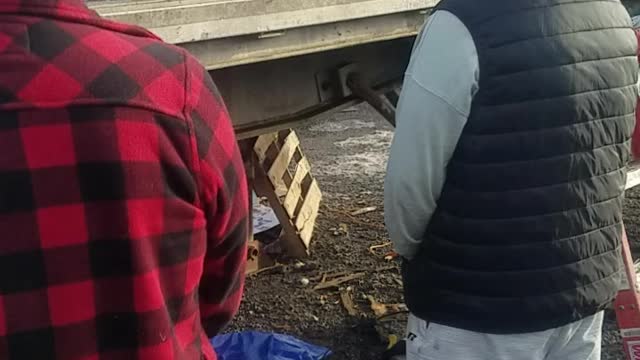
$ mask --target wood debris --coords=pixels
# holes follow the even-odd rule
[[[314,290],[320,290],[338,287],[342,284],[354,280],[364,277],[367,273],[361,272],[336,278],[322,282],[314,287]]]
[[[377,319],[379,322],[383,322],[391,320],[395,317],[399,315],[401,315],[409,313],[409,311],[406,305],[404,304],[385,304],[387,308],[387,313],[381,316],[378,316]]]
[[[405,312],[409,311],[407,305],[405,304],[388,304],[387,307],[393,312]]]
[[[343,271],[332,273],[322,273],[316,276],[310,277],[310,280],[315,281],[320,281],[320,283],[324,283],[335,278],[344,276],[355,273],[375,273],[388,271],[397,269],[396,265],[386,266],[372,269],[370,268],[362,268],[352,269],[347,271]]]
[[[373,206],[369,207],[367,207],[356,210],[350,213],[350,215],[354,216],[358,216],[373,212],[377,210],[377,207]]]
[[[397,252],[393,251],[389,253],[387,253],[384,257],[384,259],[387,261],[391,261],[399,257],[400,256]]]
[[[375,250],[388,247],[393,245],[392,242],[385,242],[385,243],[377,245],[370,246],[369,248],[369,252],[375,256],[379,255],[375,252]]]
[[[334,209],[326,205],[322,205],[324,209],[329,212],[342,215],[348,218],[351,225],[360,225],[366,227],[377,229],[382,231],[386,231],[386,228],[384,224],[377,222],[367,222],[361,221],[355,216],[351,215],[351,212]]]
[[[371,305],[371,309],[377,317],[381,317],[387,314],[388,310],[386,305],[377,301],[374,297],[369,295],[367,298],[369,301]]]
[[[278,269],[283,269],[284,266],[281,264],[277,264],[272,266],[260,269],[251,273],[247,276],[252,277],[253,277],[261,274],[267,272]]]
[[[367,300],[369,300],[371,309],[379,320],[401,314],[407,313],[408,311],[407,305],[403,303],[389,304],[385,304],[378,301],[371,295],[366,295]]]
[[[343,307],[347,310],[347,313],[351,316],[357,316],[358,312],[355,307],[353,300],[349,291],[344,291],[340,293],[340,296]]]

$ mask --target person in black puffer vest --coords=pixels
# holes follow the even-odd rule
[[[407,342],[408,359],[455,360],[503,360],[599,359],[603,312],[616,296],[622,274],[620,243],[622,232],[622,206],[631,136],[634,127],[638,76],[637,43],[628,14],[619,0],[442,0],[417,39],[398,107],[396,133],[392,146],[385,186],[385,220],[396,249],[404,257],[403,272],[406,301],[411,312]]]

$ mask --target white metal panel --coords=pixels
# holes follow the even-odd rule
[[[439,0],[244,0],[208,1],[202,0],[90,1],[88,5],[103,16],[120,22],[133,23],[151,30],[167,42],[183,46],[211,70],[332,50],[365,44],[414,36],[419,31],[429,10],[436,4]]]
[[[199,59],[203,65],[209,69],[216,69],[301,55],[328,51],[371,43],[410,37],[416,34],[424,22],[424,16],[414,12],[393,14],[383,17],[375,17],[317,26],[300,28],[268,37],[254,35],[180,44]],[[404,53],[397,56],[405,57],[409,55]]]
[[[256,34],[277,32],[302,27],[333,23],[387,15],[403,12],[418,11],[434,7],[438,0],[237,0],[215,1],[191,0],[167,0],[163,1],[143,1],[125,2],[121,1],[89,2],[90,6],[102,16],[119,21],[136,24],[149,29],[168,42],[176,44]]]

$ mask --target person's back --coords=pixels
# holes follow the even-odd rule
[[[397,137],[393,145],[386,188],[387,221],[393,240],[408,259],[403,268],[407,304],[416,318],[469,333],[507,334],[514,337],[482,337],[488,344],[460,338],[459,352],[474,344],[476,352],[493,359],[533,359],[569,358],[596,359],[574,348],[572,353],[560,344],[553,349],[554,341],[562,341],[565,330],[586,341],[594,339],[581,330],[588,329],[595,335],[601,312],[616,295],[621,267],[619,250],[622,227],[622,201],[636,101],[637,60],[635,54],[637,46],[628,16],[619,1],[515,0],[470,1],[444,0],[437,6],[436,17],[426,26],[411,63],[399,109]],[[423,92],[438,99],[434,107],[426,100],[414,101]],[[520,357],[513,355],[519,340],[527,342]],[[414,144],[418,163],[408,159],[409,144]],[[440,56],[441,70],[424,70],[436,62],[435,57]],[[453,358],[468,358],[464,355],[441,352]],[[447,32],[460,38],[442,40]],[[419,77],[428,71],[445,73]],[[441,114],[437,110],[441,103],[447,105]],[[467,57],[450,58],[451,52]]]
[[[0,205],[0,359],[216,359],[207,337],[215,335],[237,310],[242,292],[248,220],[248,197],[242,163],[228,116],[206,71],[184,51],[165,44],[146,31],[101,20],[78,1],[0,0]]]

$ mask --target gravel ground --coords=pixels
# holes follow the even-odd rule
[[[313,343],[326,346],[333,350],[335,359],[353,360],[358,359],[368,360],[377,359],[385,348],[388,334],[401,334],[407,316],[401,314],[377,321],[370,302],[389,304],[388,311],[392,313],[399,309],[390,304],[403,303],[398,263],[384,258],[392,249],[385,247],[370,250],[371,246],[386,244],[389,240],[383,226],[382,195],[386,156],[393,134],[392,129],[371,109],[364,105],[336,114],[330,122],[315,122],[297,130],[304,151],[311,161],[313,173],[320,183],[324,198],[309,259],[267,272],[249,278],[241,311],[231,327],[231,331],[254,329],[291,334]],[[624,359],[613,314],[608,314],[603,338],[603,360]],[[627,225],[630,238],[640,238],[640,190],[627,194]],[[339,288],[315,291],[311,288],[320,282],[324,274],[333,274],[337,272],[348,274],[365,273],[361,277],[344,284]],[[353,300],[353,312],[350,316],[342,303],[343,296]],[[366,207],[376,207],[375,211],[352,217],[351,212]]]

